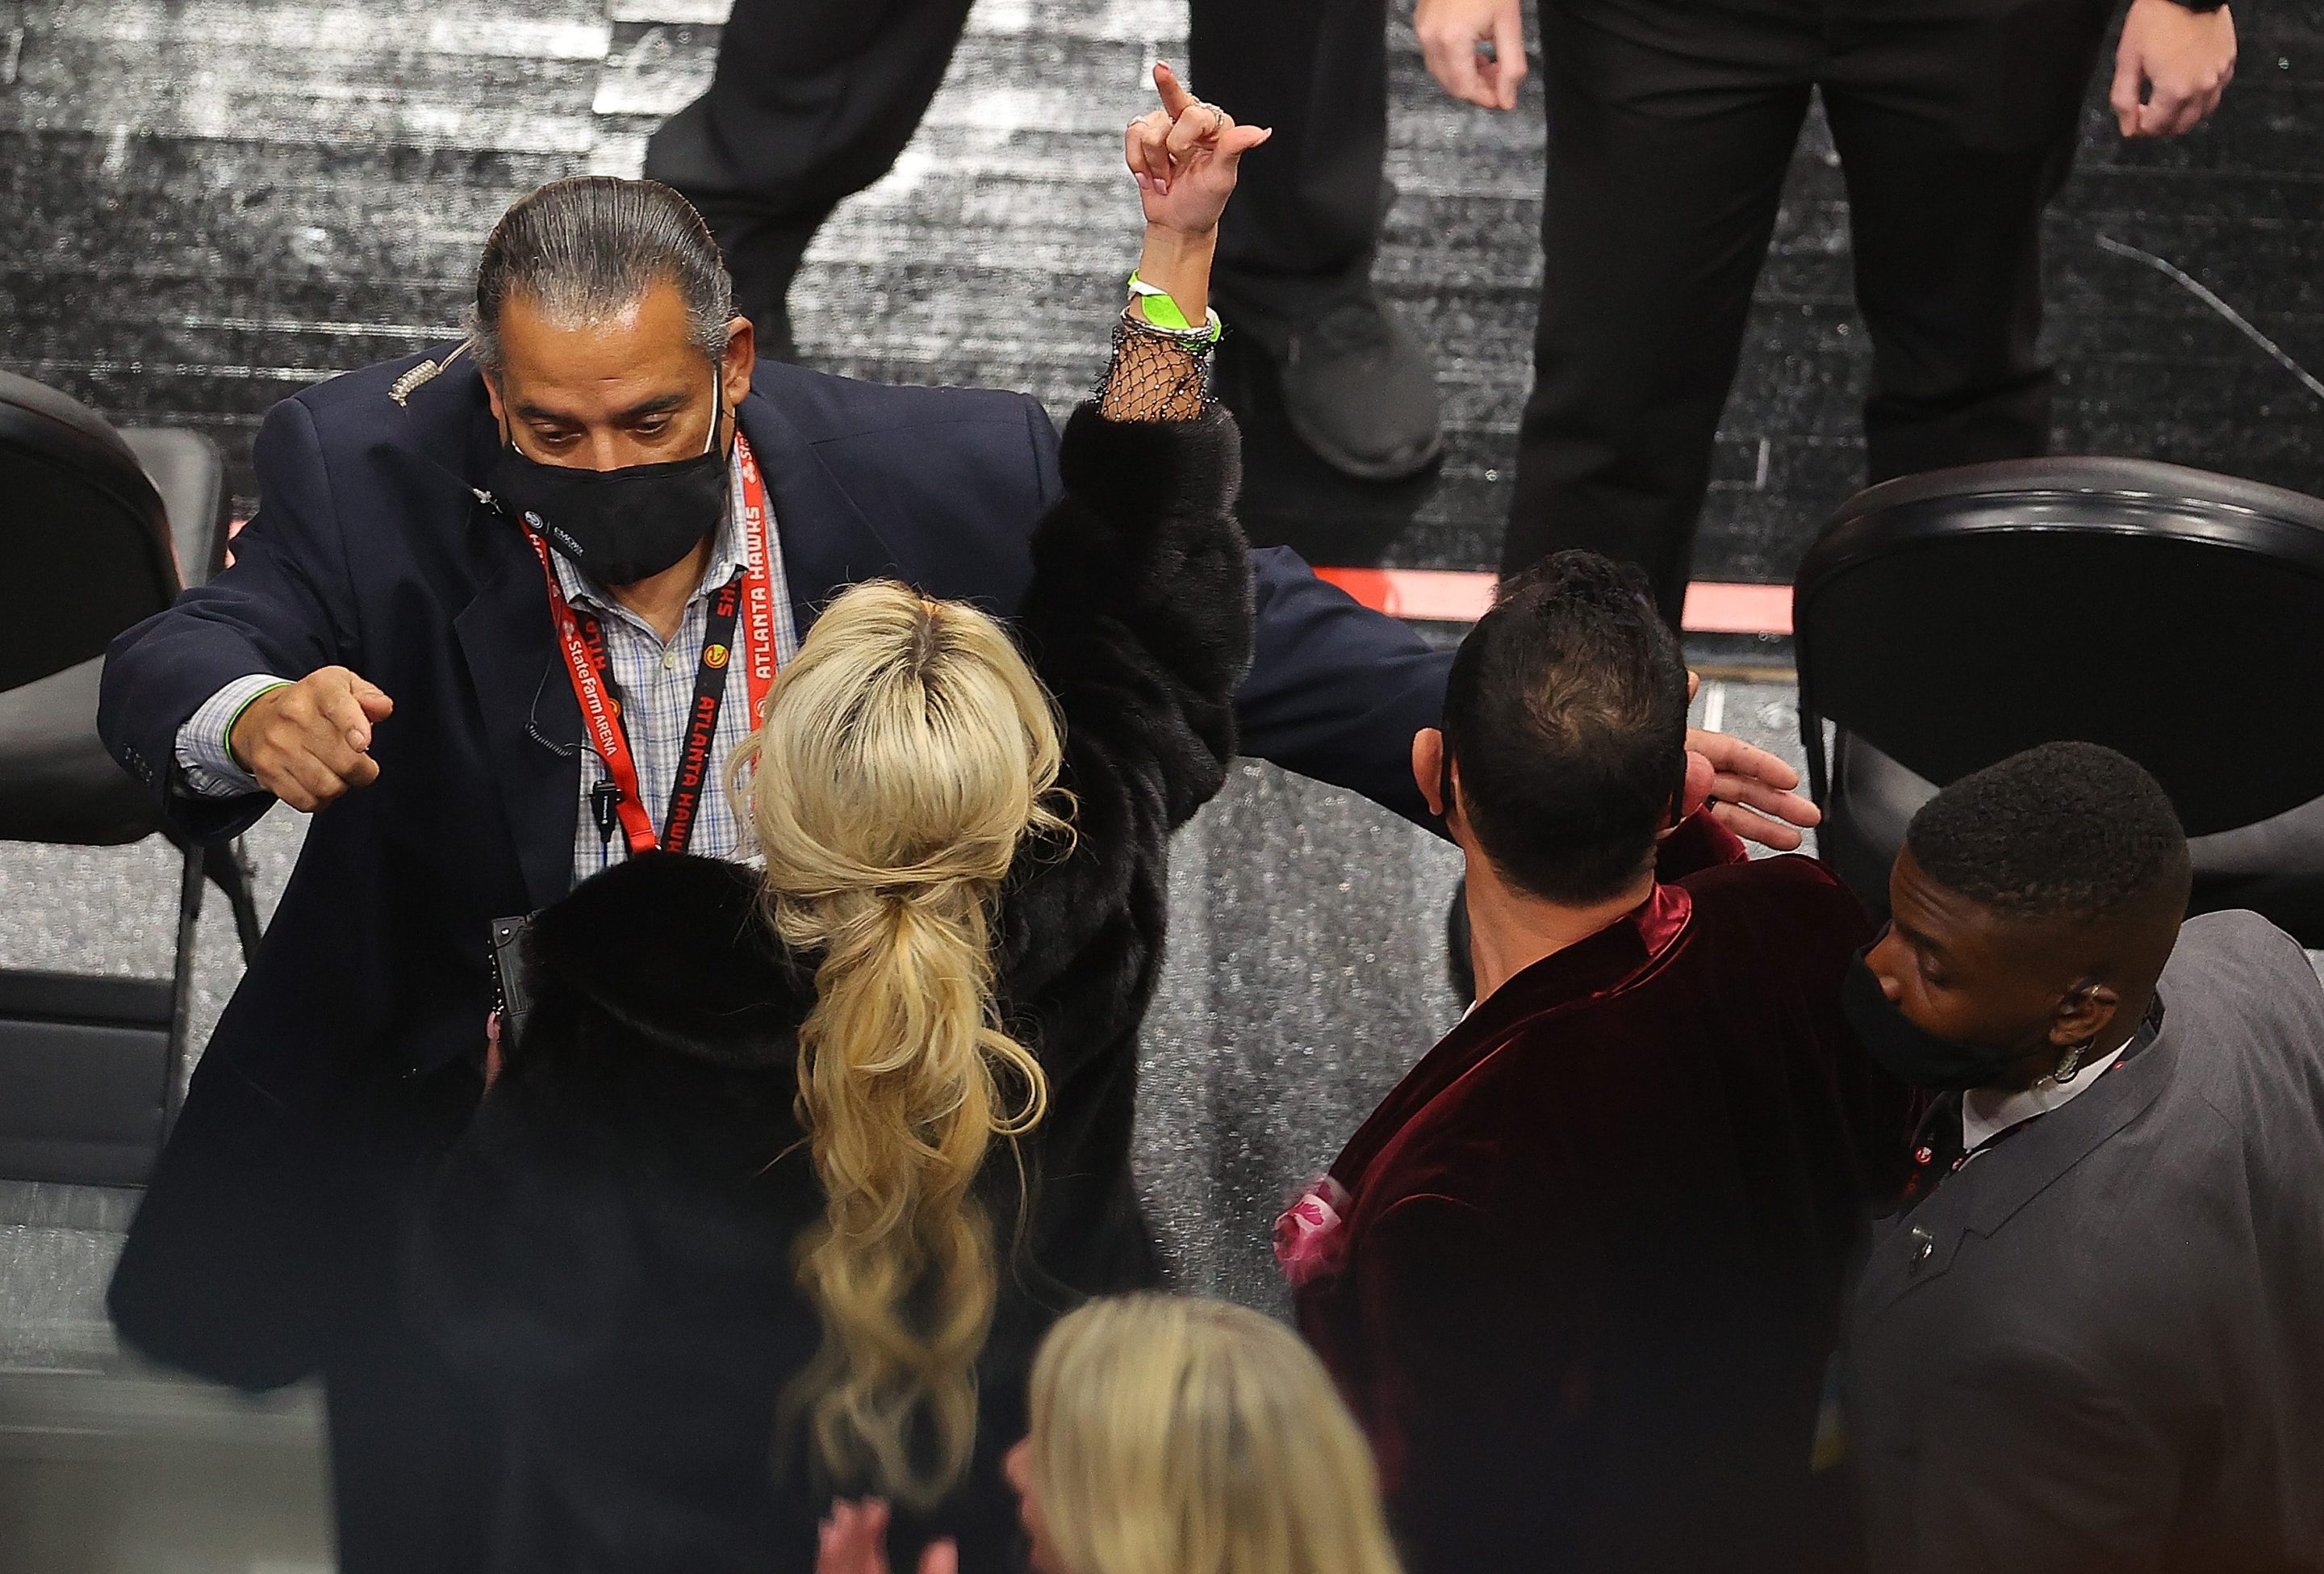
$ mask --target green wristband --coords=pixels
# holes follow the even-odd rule
[[[235,753],[233,743],[233,735],[244,715],[258,699],[283,687],[295,686],[291,681],[281,680],[253,694],[239,706],[230,718],[225,729],[223,740],[227,756],[240,769],[248,774],[249,767]]]
[[[1143,299],[1145,318],[1157,327],[1177,331],[1187,331],[1195,328],[1169,293],[1145,282],[1134,271],[1129,280],[1129,287],[1134,296]]]

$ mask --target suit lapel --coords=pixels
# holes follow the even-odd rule
[[[579,709],[558,659],[540,566],[517,532],[488,511],[480,523],[495,547],[498,567],[453,621],[478,703],[502,809],[534,909],[554,903],[569,889],[578,805],[579,753],[584,746]],[[816,610],[844,587],[864,579],[905,574],[895,555],[821,460],[806,437],[771,402],[754,393],[741,406],[741,421],[768,487],[798,629],[804,637]],[[482,476],[498,442],[488,421],[473,431],[468,469]]]
[[[545,590],[538,562],[515,532],[494,516],[483,521],[490,535],[507,542],[495,572],[453,620],[475,695],[502,810],[518,855],[530,906],[537,910],[562,897],[571,885],[582,740],[580,712],[557,656]]]
[[[2170,1079],[2176,1051],[2167,1024],[2163,1033],[2136,1056],[2101,1075],[2095,1085],[2070,1102],[2039,1117],[2035,1126],[1998,1143],[1943,1183],[1917,1208],[1890,1223],[1874,1244],[1857,1297],[1861,1313],[1875,1314],[1909,1290],[1943,1276],[1967,1234],[1992,1237],[2020,1210],[2154,1104]]]
[[[811,443],[770,400],[753,393],[740,407],[741,422],[768,488],[798,630],[803,638],[820,607],[850,584],[883,576],[908,578],[895,554],[816,454]]]

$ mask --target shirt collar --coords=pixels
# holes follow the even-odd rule
[[[745,569],[748,564],[740,516],[743,492],[741,470],[742,437],[737,431],[734,449],[730,451],[727,504],[712,541],[711,553],[701,582],[689,598],[689,604],[700,599]],[[582,571],[556,551],[549,554],[562,592],[571,605],[587,607],[598,613],[629,616]]]
[[[2121,1048],[2083,1066],[2071,1080],[2061,1084],[2046,1076],[2023,1090],[1971,1089],[1963,1094],[1961,1110],[1963,1151],[1972,1152],[2010,1128],[2066,1105],[2088,1088],[2122,1055]]]
[[[2045,1076],[2023,1090],[1970,1089],[1962,1095],[1961,1110],[1963,1153],[1971,1153],[2006,1130],[2062,1106],[2085,1091],[2120,1059],[2154,1035],[2159,1020],[2159,1010],[2152,1010],[2131,1038],[2115,1051],[2083,1065],[2070,1080],[2062,1083]]]

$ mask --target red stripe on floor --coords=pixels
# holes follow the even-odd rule
[[[1481,572],[1327,567],[1315,571],[1367,606],[1393,616],[1422,621],[1472,622],[1489,607],[1497,576]],[[1696,581],[1689,586],[1683,621],[1689,632],[1790,634],[1792,588],[1786,585],[1740,584]]]
[[[1489,606],[1497,577],[1489,573],[1449,571],[1323,567],[1316,569],[1318,576],[1342,588],[1364,605],[1392,616],[1423,621],[1474,622]]]

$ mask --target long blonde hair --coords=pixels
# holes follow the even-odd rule
[[[973,1187],[991,1143],[1027,1133],[1045,1112],[1047,1085],[1036,1057],[1003,1030],[995,1005],[991,924],[998,890],[1028,836],[1065,830],[1056,807],[1061,743],[1052,702],[1003,628],[971,606],[930,600],[893,581],[853,587],[827,608],[771,690],[762,724],[737,757],[764,866],[764,912],[785,945],[816,962],[815,1002],[799,1032],[797,1109],[825,1201],[823,1221],[799,1242],[795,1273],[824,1327],[821,1348],[785,1396],[830,1478],[926,1507],[962,1477],[975,1445],[976,1364],[991,1319],[998,1284],[992,1227]]]
[[[1092,1301],[1055,1326],[1036,1357],[1030,1379],[1030,1468],[1041,1516],[1056,1554],[1074,1574],[1398,1574],[1370,1449],[1319,1360],[1293,1332],[1256,1311],[1220,1301],[1150,1293]]]

